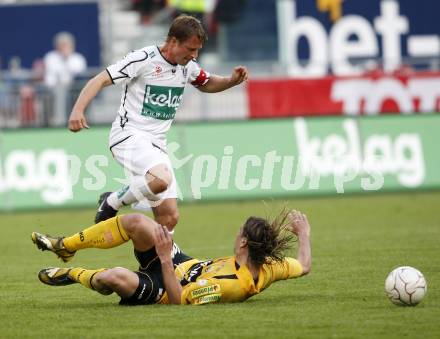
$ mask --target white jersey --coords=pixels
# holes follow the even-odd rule
[[[167,132],[170,128],[182,98],[185,86],[188,82],[197,87],[206,84],[209,79],[210,75],[198,66],[196,61],[192,60],[185,66],[170,63],[162,56],[158,46],[150,46],[131,52],[121,60],[106,69],[114,84],[123,84],[124,88],[121,99],[121,103],[113,128],[119,126],[127,131],[139,131],[146,132],[165,145]]]

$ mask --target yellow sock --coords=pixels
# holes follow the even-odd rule
[[[105,270],[107,270],[103,268],[95,270],[89,270],[79,267],[75,267],[70,270],[69,275],[72,279],[86,287],[94,290],[94,288],[92,284],[92,280],[95,274],[96,274]]]
[[[97,273],[107,270],[108,269],[104,268],[94,270],[90,270],[79,267],[75,267],[70,270],[69,275],[73,280],[79,283],[88,288],[96,291],[102,294],[107,295],[111,294],[113,291],[109,289],[105,286],[101,286],[95,282],[93,280]]]
[[[124,229],[120,223],[120,217],[116,216],[107,220],[103,221],[69,237],[64,238],[63,241],[65,248],[69,251],[73,252],[80,249],[89,248],[96,248],[105,249],[115,247],[128,241],[129,238]]]

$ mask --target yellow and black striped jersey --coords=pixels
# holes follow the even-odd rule
[[[256,283],[246,265],[239,265],[235,259],[235,256],[230,256],[213,260],[201,261],[197,259],[193,259],[185,262],[177,266],[175,270],[176,276],[180,281],[183,288],[181,299],[181,304],[196,304],[196,305],[219,302],[223,303],[243,301],[254,295],[259,293],[268,287],[274,282],[278,280],[282,280],[301,276],[303,270],[301,265],[295,258],[286,258],[281,262],[276,262],[269,264],[264,264],[260,269]],[[169,303],[166,292],[158,303]]]

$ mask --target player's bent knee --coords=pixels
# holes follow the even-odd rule
[[[174,229],[178,222],[180,217],[178,210],[174,210],[170,212],[156,217],[156,220],[159,224],[167,226],[167,227],[170,231]]]
[[[152,192],[156,194],[163,192],[168,189],[171,184],[173,180],[173,176],[171,171],[166,164],[161,164],[152,168],[147,172],[146,177],[149,186]]]
[[[124,268],[120,267],[114,267],[116,268],[109,269],[103,272],[97,278],[97,283],[102,284],[112,289],[113,290],[117,290],[124,286],[127,279],[127,274],[128,270]]]
[[[145,250],[154,246],[154,239],[153,235],[154,229],[156,222],[146,216],[142,214],[129,214],[121,217],[121,223],[126,233],[133,243],[134,247],[138,250]]]
[[[167,190],[169,186],[169,184],[165,181],[161,179],[156,178],[153,182],[150,183],[150,187],[153,193],[156,194],[161,193]]]
[[[133,236],[133,235],[141,229],[146,227],[147,220],[146,216],[145,216],[141,214],[138,213],[134,214],[129,214],[121,216],[120,218],[122,226],[127,234],[132,240]]]
[[[134,214],[129,214],[121,216],[121,222],[125,231],[128,233],[132,233],[138,229],[144,227],[146,222],[146,218],[144,215],[137,213],[132,213]]]
[[[93,280],[95,284],[97,284],[101,286],[108,286],[109,288],[109,284],[106,283],[109,281],[109,280],[112,273],[112,269],[109,269],[98,273],[94,278]]]
[[[169,219],[169,224],[174,228],[175,224],[176,226],[179,220],[180,216],[180,215],[178,211],[176,210],[172,212],[169,216],[170,220]]]

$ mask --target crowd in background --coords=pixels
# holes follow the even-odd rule
[[[75,37],[69,32],[61,31],[54,36],[53,43],[53,50],[49,51],[41,58],[35,59],[30,70],[22,69],[20,57],[16,56],[9,61],[8,70],[1,76],[0,101],[0,116],[6,118],[15,115],[17,119],[13,119],[22,127],[33,126],[37,119],[39,105],[43,105],[46,111],[63,112],[63,117],[45,115],[43,125],[54,125],[64,120],[65,113],[74,98],[71,96],[67,97],[75,80],[88,69],[86,58],[75,50]]]
[[[10,58],[5,66],[5,61],[0,59],[0,127],[15,127],[59,125],[64,123],[70,106],[75,99],[85,80],[90,76],[86,58],[75,49],[75,38],[70,32],[60,31],[53,38],[53,49],[40,57],[34,60],[30,69],[23,67],[20,55]],[[231,23],[238,20],[247,0],[131,0],[130,9],[139,12],[141,17],[141,24],[147,26],[155,22],[159,17],[166,25],[177,16],[183,13],[197,17],[203,24],[209,36],[208,42],[204,47],[204,51],[216,51],[218,23]]]
[[[284,77],[287,73],[280,63],[276,0],[163,0],[113,0],[123,5],[123,12],[129,10],[130,14],[136,14],[135,27],[115,26],[114,31],[96,28],[96,40],[90,42],[89,30],[82,36],[76,32],[59,32],[52,37],[53,31],[43,36],[47,44],[38,53],[38,59],[33,49],[27,48],[35,54],[25,60],[23,55],[8,55],[6,60],[0,58],[0,128],[7,127],[64,126],[72,104],[86,81],[104,67],[131,50],[153,43],[160,43],[171,20],[182,13],[190,14],[201,20],[208,34],[208,40],[199,56],[201,65],[212,71],[212,66],[224,66],[229,62],[246,64],[255,78],[262,77]],[[355,57],[349,60],[361,68],[364,75],[375,79],[388,74],[398,78],[411,75],[422,70],[440,70],[440,62],[438,58],[404,59],[393,72],[384,72],[383,66],[384,54],[377,57],[359,58]],[[297,51],[300,68],[309,65],[308,55],[299,55],[310,53],[310,46],[304,47],[306,39],[299,39]],[[113,55],[104,48],[109,45],[115,45],[113,36],[118,34],[124,44]],[[140,27],[141,34],[128,43],[127,34]],[[152,37],[144,34],[160,24],[164,29]],[[201,101],[198,110],[207,111],[207,101]],[[91,46],[96,46],[87,51],[81,45],[85,41]],[[303,2],[311,7],[320,2]],[[95,111],[102,115],[105,110],[97,107]],[[329,66],[326,74],[332,76],[332,67]],[[47,50],[53,37],[53,50]],[[98,117],[98,123],[105,123],[105,118]],[[101,4],[108,4],[111,0],[102,0]],[[324,36],[330,39],[330,35],[323,31]],[[11,43],[21,40],[10,38]],[[108,105],[109,100],[101,100]],[[76,50],[75,45],[79,47],[80,52]],[[91,49],[95,53],[90,56]]]
[[[174,18],[183,13],[196,17],[202,22],[208,35],[208,41],[204,49],[210,51],[215,50],[217,41],[218,24],[231,24],[239,20],[248,0],[131,0],[133,8],[141,13],[143,24],[149,24],[160,13],[165,13],[166,17]]]

